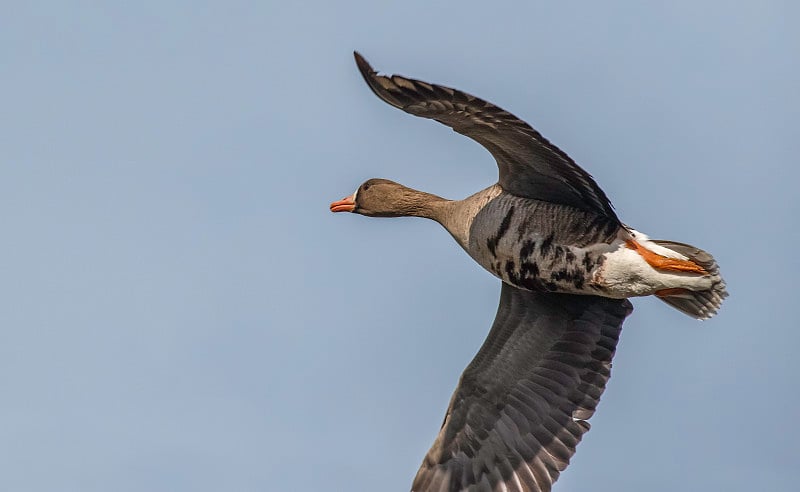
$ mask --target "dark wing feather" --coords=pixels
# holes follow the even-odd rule
[[[490,333],[477,355],[465,370],[453,395],[440,432],[418,471],[411,490],[419,492],[491,491],[547,492],[568,463],[589,424],[585,422],[594,412],[610,375],[611,363],[624,319],[633,310],[629,301],[588,296],[531,292],[518,289],[503,283],[497,316]]]
[[[436,120],[473,139],[485,147],[496,159],[499,170],[499,183],[506,192],[523,197],[557,203],[595,212],[618,220],[608,199],[589,173],[582,169],[566,154],[548,141],[526,123],[508,112],[490,103],[455,89],[406,78],[398,75],[386,76],[378,75],[361,55],[355,52],[355,58],[359,69],[367,83],[376,95],[386,102],[413,115]]]

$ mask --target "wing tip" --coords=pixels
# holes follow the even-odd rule
[[[368,62],[358,51],[354,51],[353,53],[357,67],[365,81],[375,94],[384,99],[383,92],[386,92],[377,81],[379,77],[376,72]]]
[[[358,69],[365,78],[366,79],[375,73],[368,61],[357,51],[354,50],[353,53]]]
[[[385,102],[399,109],[403,109],[404,105],[398,87],[393,78],[379,75],[362,55],[357,51],[353,52],[356,64],[363,78],[375,95]]]

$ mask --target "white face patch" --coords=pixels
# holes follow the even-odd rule
[[[352,197],[353,202],[355,203],[358,191],[358,187],[353,194]]]

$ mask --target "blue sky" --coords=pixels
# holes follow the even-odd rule
[[[717,319],[698,323],[652,299],[639,299],[625,326],[611,381],[587,436],[555,491],[791,491],[797,486],[800,451],[796,301],[794,278],[797,274],[800,86],[798,6],[789,2],[496,2],[406,2],[48,2],[7,4],[0,15],[3,116],[0,120],[0,204],[3,232],[0,259],[0,489],[19,491],[406,490],[439,426],[457,378],[487,334],[499,296],[499,282],[474,264],[436,224],[414,219],[382,220],[328,213],[328,205],[371,177],[388,178],[447,197],[460,198],[495,182],[495,164],[481,147],[448,129],[389,108],[370,93],[355,69],[351,52],[358,48],[377,69],[461,88],[495,103],[529,122],[597,177],[623,220],[653,237],[689,242],[714,252],[732,293]]]

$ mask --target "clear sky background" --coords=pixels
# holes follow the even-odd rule
[[[496,181],[496,164],[481,147],[444,127],[394,110],[371,95],[351,60],[355,48],[381,70],[450,85],[492,101],[528,121],[596,177],[624,221],[657,238],[690,242],[715,254],[732,294],[714,320],[697,322],[653,299],[640,299],[624,328],[609,386],[588,433],[555,491],[797,491],[800,457],[797,305],[800,124],[799,6],[789,1],[562,2],[384,1],[330,2],[4,2],[0,10],[0,225],[0,491],[404,491],[435,436],[458,378],[488,332],[498,302],[499,282],[472,262],[437,224],[417,219],[383,220],[329,213],[328,205],[371,177],[384,177],[447,197],[462,198]]]

